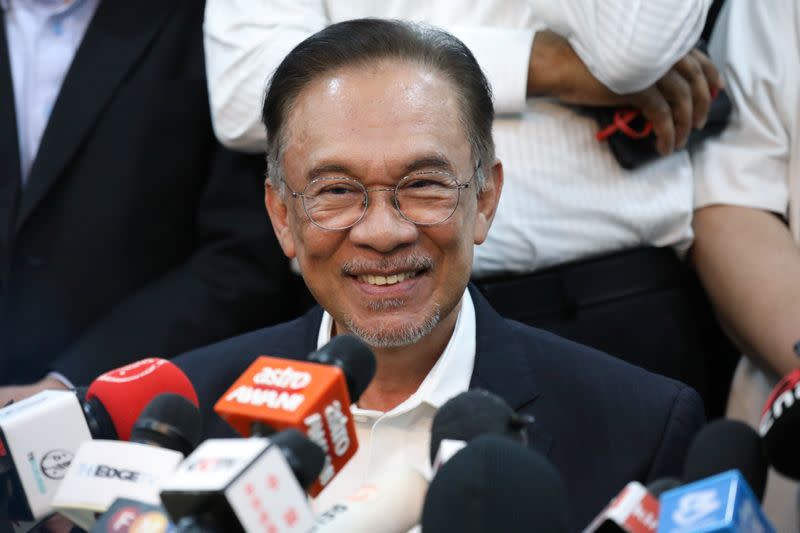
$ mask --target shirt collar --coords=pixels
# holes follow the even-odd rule
[[[62,14],[73,8],[78,4],[82,3],[83,0],[67,0],[56,2],[37,0],[14,0],[18,8],[21,3],[25,3],[28,9],[33,9],[47,15],[55,15]],[[7,12],[12,6],[12,0],[0,0],[0,8]]]
[[[398,414],[409,411],[424,403],[437,409],[448,400],[464,391],[468,390],[475,362],[476,336],[475,309],[469,290],[465,290],[453,333],[445,349],[416,392],[386,414]],[[326,310],[323,315],[318,336],[317,349],[330,341],[334,320]]]

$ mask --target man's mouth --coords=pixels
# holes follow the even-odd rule
[[[358,275],[357,279],[362,282],[372,285],[382,286],[387,285],[393,285],[414,277],[419,273],[416,271],[409,271],[388,275],[378,275],[366,274]]]

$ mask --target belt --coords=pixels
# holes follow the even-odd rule
[[[527,274],[495,276],[472,280],[498,311],[502,314],[504,310],[524,310],[524,314],[531,318],[559,313],[571,316],[580,308],[630,297],[642,293],[674,287],[683,287],[693,282],[694,277],[688,267],[668,248],[649,248],[636,249],[562,265],[538,272]]]

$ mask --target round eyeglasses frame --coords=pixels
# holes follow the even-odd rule
[[[361,214],[355,221],[345,226],[334,228],[329,228],[321,225],[309,214],[306,202],[313,195],[308,195],[307,191],[319,182],[331,179],[326,177],[317,178],[308,183],[302,192],[294,191],[282,177],[281,181],[294,199],[301,198],[304,212],[313,225],[323,230],[332,231],[342,231],[353,227],[363,219],[369,206],[369,192],[392,191],[392,203],[396,210],[403,219],[418,226],[428,227],[444,223],[452,217],[460,203],[460,190],[469,188],[472,181],[476,176],[481,166],[480,160],[469,179],[464,184],[453,178],[457,194],[456,201],[451,212],[440,221],[429,223],[421,223],[413,220],[406,216],[400,208],[397,197],[397,193],[403,183],[410,178],[419,177],[427,172],[418,172],[405,176],[393,187],[377,187],[369,189],[358,180],[353,178],[343,177],[335,179],[351,182],[361,188],[364,194],[363,207]],[[439,171],[429,171],[428,173],[443,174]]]

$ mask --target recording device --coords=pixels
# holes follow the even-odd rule
[[[443,404],[434,417],[431,431],[430,452],[431,464],[438,465],[441,461],[436,459],[441,443],[444,439],[468,442],[483,434],[492,434],[505,437],[523,444],[527,443],[525,428],[533,419],[527,416],[518,414],[500,397],[488,391],[479,389],[471,389],[452,398]],[[448,451],[447,455],[453,454]]]
[[[129,438],[133,423],[150,400],[161,392],[173,392],[184,395],[196,404],[197,400],[193,387],[181,370],[167,360],[155,358],[148,358],[101,375],[89,387],[84,401],[73,391],[45,391],[0,409],[0,472],[5,472],[0,483],[8,503],[8,512],[10,520],[27,521],[38,521],[52,512],[51,501],[80,444],[92,438],[103,439]]]
[[[800,447],[800,406],[798,402],[800,398],[800,369],[795,369],[780,380],[771,393],[763,409],[759,430],[770,464],[780,473],[795,480],[800,480],[800,455],[798,451]]]
[[[566,489],[556,469],[541,455],[519,443],[498,435],[488,434],[477,437],[441,467],[429,486],[422,512],[422,530],[426,533],[440,533],[457,531],[461,533],[482,533],[501,530],[505,533],[527,533],[533,530],[557,533],[571,531]]]
[[[354,455],[358,447],[354,423],[350,411],[351,404],[356,402],[374,376],[376,364],[374,356],[366,344],[353,336],[337,336],[303,361],[261,356],[252,364],[216,403],[215,412],[246,438],[254,434],[266,436],[273,431],[294,428],[305,434],[324,451],[325,459],[319,478],[309,490],[311,495],[317,495]]]
[[[52,507],[81,528],[89,530],[95,523],[97,514],[106,512],[118,498],[127,498],[153,505],[159,504],[160,481],[176,469],[184,457],[184,453],[188,453],[199,443],[201,436],[201,415],[196,406],[183,396],[175,394],[161,394],[151,401],[134,424],[130,442],[107,440],[89,440],[80,445],[71,464],[52,501]]]
[[[179,467],[169,478],[163,481],[160,495],[163,506],[180,531],[228,532],[233,531],[306,531],[314,525],[314,519],[304,490],[315,481],[325,461],[322,450],[297,430],[289,429],[274,434],[270,439],[257,437],[242,439],[210,439],[203,442]]]

